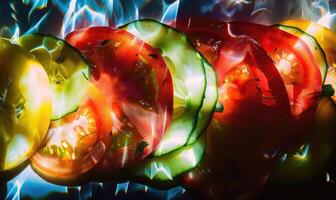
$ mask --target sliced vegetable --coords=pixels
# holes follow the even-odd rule
[[[219,101],[224,107],[224,111],[220,113],[214,113],[211,123],[207,131],[207,151],[211,165],[211,169],[221,177],[231,176],[223,183],[229,187],[236,182],[246,186],[246,188],[235,188],[246,192],[259,192],[265,182],[265,178],[270,173],[272,164],[276,161],[276,157],[281,149],[285,147],[288,135],[286,133],[290,116],[290,108],[286,90],[279,74],[271,59],[266,54],[253,40],[245,36],[240,36],[227,41],[222,45],[218,59],[215,63],[215,67],[218,77]]]
[[[318,42],[320,44],[326,55],[328,64],[329,66],[326,79],[325,81],[325,85],[331,85],[333,88],[335,92],[336,89],[336,47],[335,49],[336,43],[336,33],[326,28],[319,24],[310,21],[299,19],[301,20],[291,20],[285,21],[280,24],[282,24],[290,26],[294,26],[299,28],[305,32],[313,36]],[[336,93],[333,94],[335,95],[332,95],[332,99],[336,102]]]
[[[161,54],[168,66],[173,79],[174,87],[174,103],[173,120],[163,139],[154,153],[155,156],[166,154],[183,146],[186,144],[196,125],[197,121],[198,113],[201,108],[205,91],[206,83],[206,77],[202,57],[193,47],[184,34],[168,26],[153,20],[139,20],[121,27],[125,30],[131,33],[156,48],[160,50]]]
[[[51,85],[53,105],[52,118],[54,120],[58,119],[72,112],[76,111],[79,105],[80,101],[84,94],[87,86],[89,74],[89,66],[86,64],[81,55],[77,50],[64,41],[55,37],[50,35],[33,34],[29,34],[19,37],[18,42],[24,49],[29,51],[35,55],[46,71],[49,77]]]
[[[335,32],[332,31],[321,25],[314,22],[302,19],[297,19],[293,20],[288,20],[280,23],[283,25],[296,27],[307,33],[315,38],[321,46],[325,53],[326,54],[328,63],[330,67],[336,67],[336,51],[335,47],[336,43],[336,36]]]
[[[230,33],[229,24],[216,20],[195,18],[191,17],[185,20],[176,21],[176,27],[186,33],[191,39],[198,50],[206,57],[209,62],[214,64],[218,79],[219,102],[217,107],[218,112],[214,113],[211,123],[207,130],[206,151],[204,163],[182,177],[185,185],[190,185],[208,198],[221,199],[227,197],[234,199],[252,197],[260,192],[264,185],[279,152],[286,145],[288,124],[291,117],[289,101],[283,81],[273,62],[263,49],[252,39],[246,36],[235,36]]]
[[[196,126],[191,134],[187,143],[187,144],[191,144],[195,142],[198,138],[205,130],[208,126],[211,120],[216,107],[216,105],[218,98],[217,81],[216,74],[214,70],[207,61],[204,60],[204,62],[206,77],[207,84],[203,102],[201,109],[199,112]]]
[[[303,144],[298,148],[288,152],[282,156],[270,177],[270,184],[278,186],[293,186],[311,184],[315,184],[318,182],[324,182],[325,178],[326,170],[332,156],[336,149],[336,137],[335,133],[336,125],[336,104],[328,97],[324,97],[319,103],[315,116],[313,134],[308,138],[307,142]]]
[[[320,69],[320,71],[322,78],[322,84],[325,80],[328,68],[328,66],[325,53],[324,52],[319,44],[316,39],[312,36],[306,33],[300,29],[292,26],[279,25],[275,25],[275,27],[279,28],[279,29],[287,32],[299,38],[305,42],[312,53],[314,57],[314,59],[317,63]]]
[[[149,155],[157,146],[169,126],[171,122],[173,110],[173,84],[169,69],[158,51],[126,31],[119,29],[114,29],[107,27],[95,27],[82,30],[76,31],[68,35],[66,39],[73,45],[80,50],[91,65],[92,73],[91,81],[98,87],[107,98],[113,122],[112,135],[112,142],[108,152],[98,167],[103,170],[112,169],[118,169],[140,160]]]
[[[110,133],[112,126],[112,120],[106,100],[104,96],[96,87],[91,84],[89,84],[84,93],[77,111],[51,123],[48,133],[43,145],[40,149],[31,159],[33,169],[41,176],[51,181],[58,182],[70,182],[84,173],[96,165],[103,157],[111,141]]]
[[[49,126],[52,108],[52,103],[50,85],[47,74],[41,65],[32,54],[24,50],[17,45],[4,38],[0,38],[0,127],[0,144],[1,148],[0,155],[0,171],[13,169],[28,159],[39,147],[43,141]]]
[[[221,112],[216,112],[207,131],[205,159],[204,163],[182,177],[186,187],[192,187],[208,198],[221,199],[225,197],[235,198],[252,198],[260,193],[275,162],[280,149],[284,147],[287,137],[286,133],[290,112],[290,108],[284,85],[272,61],[260,47],[251,39],[243,36],[226,40],[222,46],[215,67],[218,76],[219,96],[219,101],[225,109]]]
[[[243,34],[251,36],[254,39],[262,46],[275,63],[285,83],[289,98],[290,98],[292,114],[295,116],[299,116],[304,112],[311,109],[316,106],[320,98],[322,89],[322,82],[321,75],[317,61],[310,59],[314,57],[312,53],[304,41],[295,36],[273,27],[270,27],[258,24],[254,24],[245,22],[230,22],[230,29],[233,34]]]

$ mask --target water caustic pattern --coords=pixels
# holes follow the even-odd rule
[[[48,77],[41,64],[35,59],[33,55],[25,51],[15,44],[6,39],[0,38],[0,119],[0,144],[1,148],[0,159],[0,171],[7,170],[14,168],[29,158],[38,148],[41,144],[44,138],[49,125],[51,115],[52,103],[51,93],[49,89],[49,85]]]
[[[108,152],[98,167],[98,169],[116,169],[121,168],[150,154],[155,149],[171,122],[173,109],[173,88],[172,79],[166,65],[159,52],[147,44],[125,31],[104,27],[96,27],[77,31],[72,33],[67,36],[67,40],[73,45],[80,50],[91,66],[91,80],[94,85],[101,90],[107,100],[110,110],[113,123],[113,127],[111,132],[112,138],[111,145],[107,148]]]

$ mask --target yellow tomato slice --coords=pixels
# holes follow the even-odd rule
[[[0,38],[0,144],[1,148],[0,155],[0,171],[12,169],[24,162],[36,151],[43,141],[48,129],[50,121],[52,109],[52,100],[49,80],[47,75],[40,63],[36,60],[32,54],[23,50],[18,45],[12,44],[8,39]]]

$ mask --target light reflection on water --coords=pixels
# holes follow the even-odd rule
[[[44,180],[35,173],[29,165],[18,175],[7,183],[7,195],[4,200],[34,199],[48,199],[57,197],[57,199],[68,199],[85,200],[94,198],[101,199],[99,197],[111,199],[116,199],[139,196],[139,198],[144,197],[154,199],[174,199],[179,197],[185,193],[185,189],[181,187],[175,187],[168,190],[158,190],[138,183],[128,182],[121,183],[97,182],[91,182],[84,185],[69,187],[52,184]]]

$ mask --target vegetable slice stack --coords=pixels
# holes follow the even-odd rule
[[[202,58],[189,42],[185,35],[168,26],[152,20],[138,20],[122,27],[125,30],[151,45],[155,48],[160,49],[162,57],[165,59],[173,78],[174,86],[174,115],[172,123],[154,154],[157,156],[165,154],[185,145],[196,124],[198,112],[202,105],[206,83],[206,78]]]
[[[271,173],[271,184],[278,186],[311,183],[321,180],[335,148],[333,130],[335,126],[336,106],[329,96],[335,101],[336,67],[335,34],[316,24],[304,21],[288,21],[281,25],[267,26],[246,22],[226,22],[211,19],[193,17],[172,23],[175,28],[150,19],[137,20],[119,28],[103,27],[92,27],[72,32],[65,38],[69,43],[50,35],[36,34],[23,35],[14,43],[0,37],[0,143],[3,147],[0,157],[0,172],[13,169],[30,158],[33,169],[44,178],[53,182],[74,183],[90,171],[95,175],[126,175],[128,179],[135,179],[153,186],[170,186],[179,182],[209,198],[240,198],[253,197],[260,193]]]
[[[262,25],[245,22],[230,22],[230,30],[232,34],[244,34],[250,36],[262,46],[275,63],[278,70],[281,75],[286,87],[291,106],[291,110],[293,117],[293,121],[290,139],[292,140],[290,142],[292,146],[299,144],[307,138],[311,131],[315,112],[322,93],[322,81],[319,64],[314,58],[313,54],[304,41],[297,37],[279,29]]]
[[[318,106],[315,116],[313,134],[309,136],[308,140],[299,147],[291,151],[288,151],[282,155],[270,178],[270,184],[274,186],[280,186],[284,187],[302,185],[307,185],[317,183],[323,183],[325,180],[325,173],[331,158],[336,149],[335,136],[334,130],[336,129],[336,104],[328,97],[323,97]]]
[[[150,179],[150,184],[160,183],[174,181],[176,176],[191,169],[197,165],[202,157],[204,150],[204,139],[198,138],[207,126],[211,118],[215,108],[217,100],[216,76],[211,66],[197,52],[184,34],[168,26],[152,20],[138,20],[122,27],[124,29],[130,32],[156,48],[160,49],[161,53],[167,64],[172,75],[174,83],[174,117],[171,125],[153,156],[154,157],[144,161],[130,170],[138,176]],[[189,157],[179,169],[177,162],[180,159],[185,157],[187,154]],[[184,88],[184,95],[181,96],[181,88]]]

